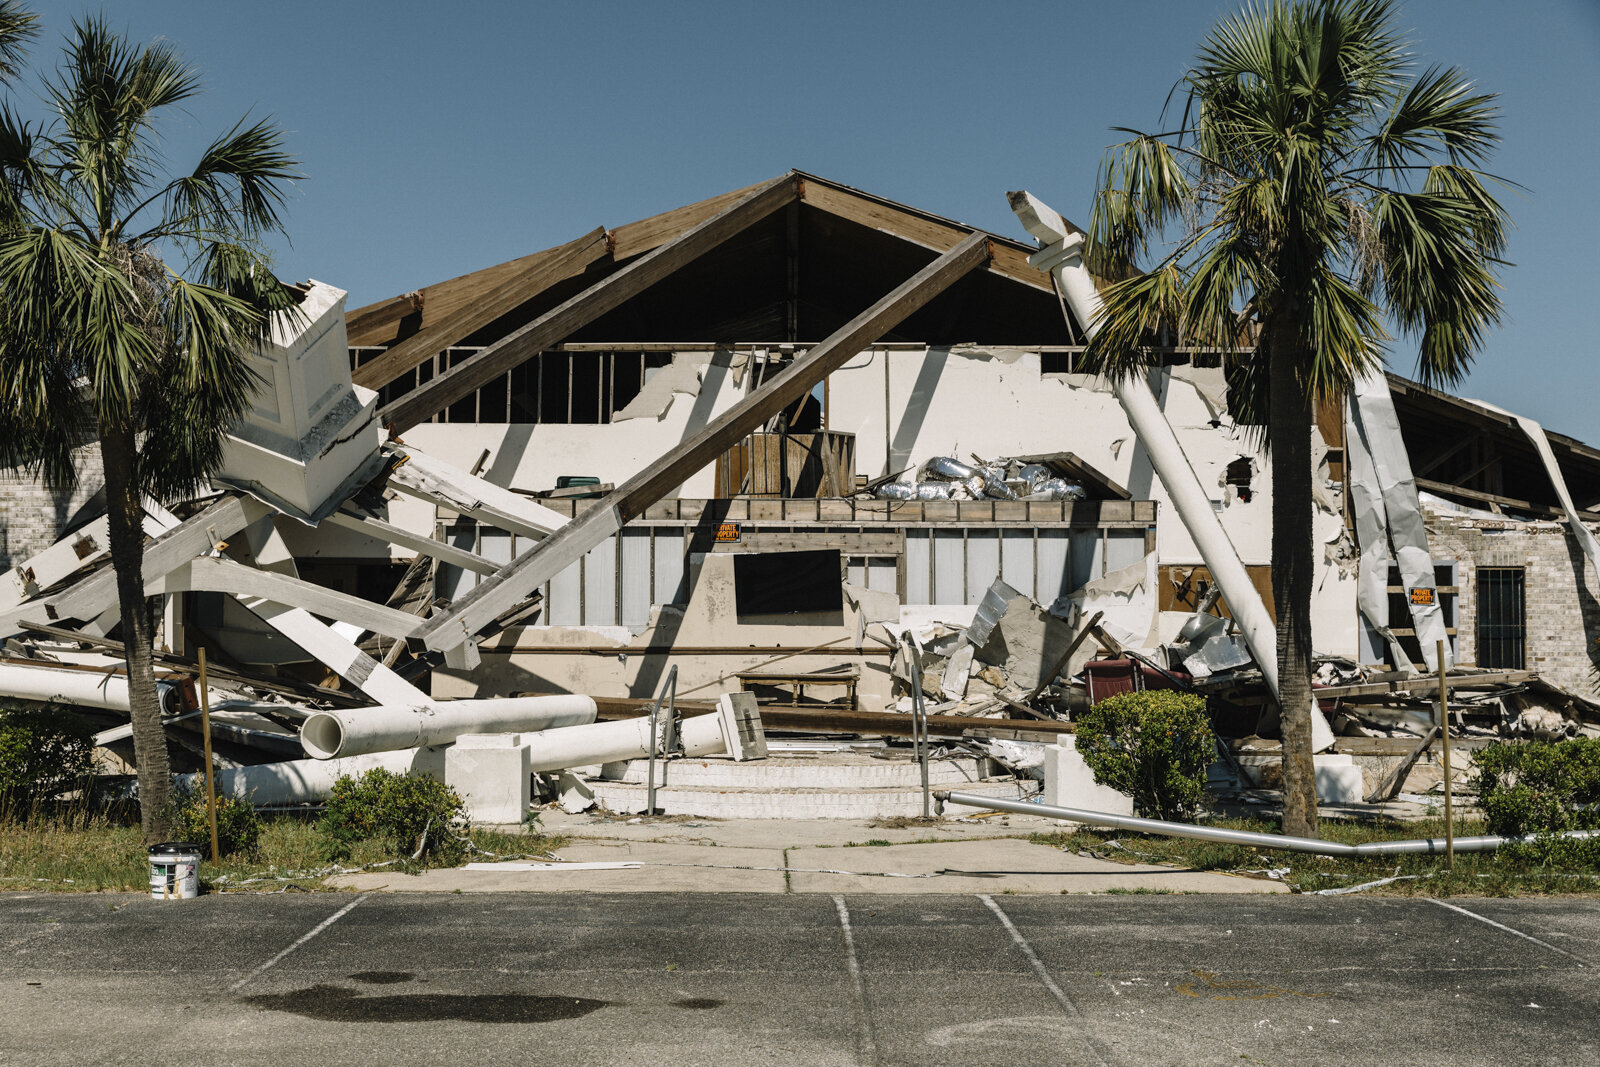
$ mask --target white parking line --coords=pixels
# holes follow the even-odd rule
[[[989,895],[977,896],[1001,922],[1032,967],[1043,984],[1057,1001],[1065,1013],[1082,1024],[1084,1020],[1081,1010],[1053,980],[1037,955],[1008,916]],[[1084,1044],[1103,1067],[1108,1067],[1108,1062],[1094,1038],[1088,1033],[1088,1027],[1083,1025]]]
[[[368,893],[358,897],[321,922],[286,948],[229,987],[228,992],[235,993],[255,978],[269,970],[282,960],[329,927],[372,894]]]
[[[843,895],[833,895],[843,935],[847,966],[855,990],[860,1040],[859,1058],[862,1064],[872,1067],[879,1062],[873,1026],[864,983],[859,964],[848,910]]]
[[[1531,942],[1549,950],[1573,959],[1578,967],[1588,967],[1581,958],[1572,953],[1532,936],[1456,905],[1434,898],[1430,898],[1433,903],[1481,922],[1500,930]]]

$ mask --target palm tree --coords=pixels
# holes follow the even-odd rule
[[[167,836],[171,780],[153,673],[154,625],[144,597],[142,507],[144,494],[165,500],[193,490],[220,461],[224,430],[246,409],[258,384],[244,354],[264,337],[269,313],[292,305],[288,291],[269,273],[258,240],[278,227],[283,183],[293,175],[295,162],[281,150],[281,133],[268,122],[241,123],[209,145],[192,171],[169,177],[162,167],[155,122],[200,89],[199,75],[168,44],[133,45],[109,30],[101,18],[74,23],[59,68],[43,85],[51,117],[37,126],[20,120],[9,105],[0,106],[0,463],[28,466],[59,486],[75,482],[73,450],[91,426],[100,446],[128,673],[142,824],[147,841]]]
[[[1121,279],[1104,292],[1105,313],[1088,358],[1108,374],[1132,374],[1143,366],[1155,331],[1175,327],[1185,344],[1229,348],[1230,401],[1237,422],[1262,427],[1272,459],[1273,580],[1286,790],[1285,831],[1315,836],[1316,816],[1310,732],[1311,593],[1315,561],[1308,515],[1312,508],[1309,432],[1315,403],[1340,399],[1355,378],[1383,366],[1387,319],[1420,342],[1419,375],[1428,383],[1451,384],[1461,377],[1501,310],[1494,273],[1505,244],[1507,216],[1490,191],[1500,181],[1478,169],[1496,142],[1494,102],[1452,67],[1415,71],[1388,0],[1270,0],[1222,20],[1201,46],[1196,64],[1168,97],[1185,103],[1176,128],[1153,134],[1123,129],[1132,138],[1107,153],[1092,214],[1088,250],[1101,276]],[[1162,258],[1147,272],[1133,267],[1154,243]]]

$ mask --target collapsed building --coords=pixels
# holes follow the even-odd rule
[[[752,702],[769,730],[907,736],[906,710],[942,737],[990,746],[1066,733],[1073,703],[1142,684],[1194,687],[1215,696],[1246,772],[1271,756],[1271,715],[1247,617],[1270,617],[1271,458],[1230,412],[1223,353],[1157,337],[1148,392],[1188,475],[1185,490],[1118,388],[1078,368],[1089,323],[1036,243],[990,234],[808,174],[797,172],[347,312],[340,291],[314,282],[257,367],[270,384],[233,436],[212,497],[150,506],[146,592],[162,598],[162,661],[181,673],[203,644],[259,705],[240,709],[239,743],[283,755],[354,753],[303,731],[317,709],[344,708],[353,732],[370,706],[430,708],[581,694],[597,716],[637,716],[670,684],[675,704],[721,715],[715,745],[754,755]],[[1599,618],[1592,522],[1600,520],[1600,451],[1493,408],[1390,375],[1367,381],[1348,405],[1325,405],[1308,428],[1316,460],[1313,533],[1325,550],[1312,608],[1329,765],[1367,759],[1342,796],[1371,794],[1402,757],[1415,761],[1416,700],[1426,698],[1438,638],[1486,737],[1541,719],[1545,734],[1585,730]],[[7,519],[0,629],[16,671],[49,661],[107,670],[117,609],[93,510],[15,478],[3,484]],[[462,735],[585,727],[578,719],[488,718]],[[590,766],[630,758],[603,745],[569,757]],[[437,753],[397,761],[406,768],[441,765]]]

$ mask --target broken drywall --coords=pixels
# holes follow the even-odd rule
[[[648,368],[645,372],[645,382],[639,393],[623,408],[612,415],[612,423],[642,418],[664,419],[671,408],[675,397],[680,394],[698,396],[702,381],[702,370],[713,360],[710,352],[679,352],[673,354],[671,363],[666,367]]]

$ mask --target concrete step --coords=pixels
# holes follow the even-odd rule
[[[664,782],[674,786],[746,789],[803,789],[920,788],[920,765],[914,760],[897,758],[885,759],[846,753],[829,753],[816,756],[776,755],[763,760],[736,762],[729,758],[677,759],[656,765],[656,780],[659,787]],[[971,757],[929,761],[929,782],[933,788],[964,788],[983,779],[988,761]],[[649,762],[641,759],[629,761],[625,775],[610,780],[641,785],[647,781]]]
[[[656,789],[656,806],[662,813],[730,819],[860,819],[922,815],[922,794],[920,788],[832,788],[744,789],[674,784]],[[647,803],[647,787],[629,782],[591,780],[587,783],[597,803],[609,811],[629,813],[643,811]],[[962,791],[1011,799],[1034,792],[1038,783],[1007,780],[963,784]]]

